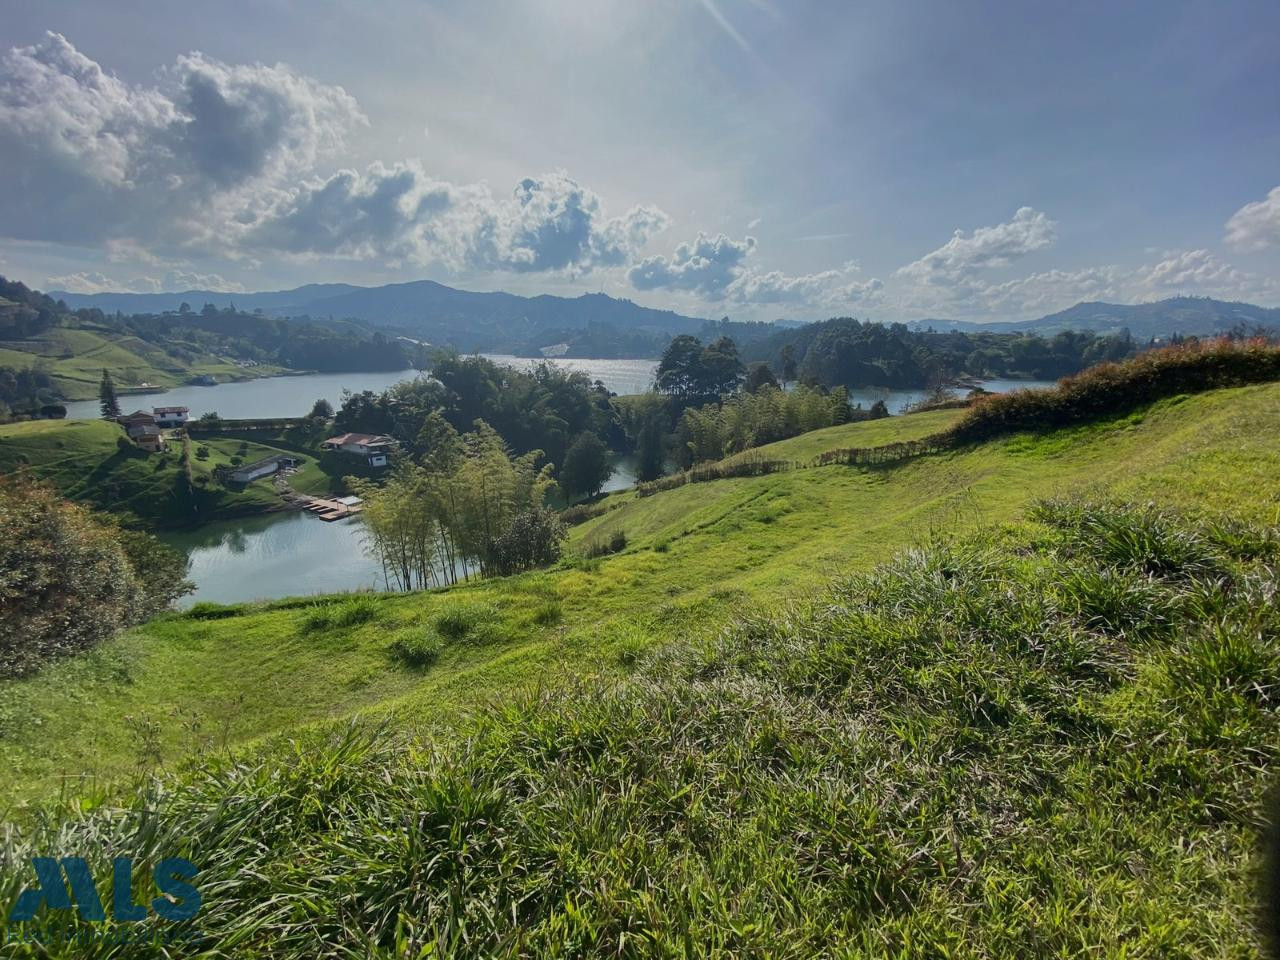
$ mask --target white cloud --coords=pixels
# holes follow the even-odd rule
[[[134,292],[138,293],[181,292],[196,290],[219,292],[244,292],[242,284],[230,281],[215,273],[198,273],[170,270],[162,278],[142,277],[127,281],[120,281],[95,271],[81,272],[66,275],[46,277],[44,289],[71,293],[90,294],[106,292]]]
[[[326,179],[313,181],[279,202],[254,229],[251,242],[299,255],[331,255],[363,259],[382,257],[420,265],[437,262],[459,269],[585,272],[600,266],[619,266],[628,263],[653,234],[667,227],[667,216],[654,207],[639,206],[618,217],[605,217],[600,197],[562,172],[522,180],[508,197],[496,197],[486,184],[460,186],[428,177],[417,162],[406,162],[387,167],[376,163],[362,173],[345,169]]]
[[[157,261],[207,255],[235,258],[258,255],[333,256],[419,265],[439,262],[458,269],[578,273],[630,263],[651,236],[667,226],[667,216],[653,206],[638,206],[619,216],[606,217],[600,197],[562,172],[522,179],[507,196],[496,196],[486,184],[459,185],[429,178],[416,160],[320,175],[318,163],[337,153],[366,120],[355,101],[339,87],[322,85],[281,65],[228,65],[198,53],[181,57],[150,86],[129,85],[112,76],[59,35],[50,33],[40,45],[11,49],[0,61],[0,162],[11,188],[0,193],[0,232],[16,239],[105,245],[114,250],[142,250]]]
[[[628,275],[633,286],[640,290],[668,289],[693,292],[709,300],[720,300],[739,276],[746,258],[755,250],[757,243],[755,237],[747,236],[742,241],[735,241],[721,233],[713,237],[700,232],[694,241],[681,243],[670,258],[657,256],[647,258],[631,268]]]
[[[1247,250],[1260,249],[1270,245],[1280,243],[1280,185],[1270,191],[1265,199],[1248,203],[1234,214],[1225,225],[1227,242],[1238,249]]]
[[[958,229],[947,243],[897,271],[898,275],[926,284],[941,286],[963,284],[982,270],[1005,266],[1033,252],[1051,245],[1056,238],[1056,224],[1043,213],[1026,206],[1018,209],[1010,221],[993,226],[977,228],[967,236]]]
[[[234,237],[237,227],[272,195],[340,146],[364,118],[354,100],[339,87],[323,86],[282,66],[231,66],[197,53],[182,57],[161,73],[155,86],[130,85],[109,74],[60,35],[51,33],[39,45],[10,49],[0,60],[0,160],[11,188],[0,193],[0,224],[14,238],[81,243],[119,239],[154,245],[218,247]]]

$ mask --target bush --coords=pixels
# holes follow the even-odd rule
[[[482,625],[494,622],[498,615],[496,608],[491,605],[470,603],[452,606],[438,613],[434,622],[435,628],[441,636],[455,641],[464,639]]]
[[[244,615],[248,610],[248,605],[243,603],[231,604],[223,604],[204,601],[195,603],[184,613],[190,619],[211,620],[227,618]]]
[[[434,664],[438,659],[443,649],[443,644],[440,638],[428,629],[413,628],[400,632],[390,646],[391,654],[410,667],[424,669]]]
[[[196,450],[196,458],[202,460],[207,460],[210,456],[210,449],[204,445],[199,445]]]
[[[561,555],[563,542],[567,535],[567,530],[554,511],[542,506],[516,515],[508,529],[499,537],[490,542],[484,567],[488,574],[509,575],[549,565],[557,561]]]
[[[375,619],[382,613],[378,599],[368,595],[355,595],[341,599],[318,602],[312,605],[303,618],[303,632],[311,632],[356,626]]]
[[[627,544],[626,532],[622,530],[616,530],[606,538],[591,541],[584,545],[583,555],[589,559],[618,553],[625,549]]]
[[[168,588],[155,592],[146,575],[153,570],[163,571],[179,594],[185,590],[185,559],[145,534],[120,530],[98,520],[87,508],[62,501],[48,488],[23,476],[0,482],[0,644],[0,676],[12,676],[32,671],[47,659],[77,653],[106,640],[125,627],[139,622],[166,606],[170,598]]]

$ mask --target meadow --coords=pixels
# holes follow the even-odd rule
[[[492,704],[570,679],[625,676],[648,654],[674,642],[693,644],[716,637],[746,610],[758,613],[820,593],[834,578],[869,569],[944,530],[955,536],[1022,520],[1034,500],[1071,494],[1115,497],[1202,512],[1227,513],[1263,526],[1280,522],[1280,385],[1270,384],[1173,397],[1121,417],[1045,434],[1020,434],[939,455],[869,468],[832,466],[691,485],[647,498],[615,493],[617,507],[573,529],[569,560],[551,570],[431,592],[373,597],[359,620],[312,626],[314,609],[343,599],[303,599],[165,615],[75,660],[51,664],[35,677],[0,684],[0,734],[9,775],[3,781],[10,817],[22,819],[28,803],[121,782],[141,770],[174,769],[194,758],[221,755],[308,725],[358,717],[427,738],[459,727]],[[920,435],[948,422],[954,410],[832,428],[777,444],[776,455],[800,460],[828,445],[839,447],[888,440],[896,429]],[[627,540],[622,553],[578,560],[586,547],[622,532]],[[460,633],[448,626],[459,608],[474,626]],[[428,652],[418,659],[404,652],[415,644]]]
[[[91,420],[37,420],[0,425],[0,476],[25,466],[37,477],[49,481],[64,496],[138,523],[160,527],[175,527],[280,509],[282,505],[269,478],[229,490],[215,483],[212,471],[219,465],[229,466],[236,456],[246,463],[290,450],[236,438],[202,438],[191,441],[190,485],[186,481],[181,442],[171,441],[164,453],[147,454],[128,444],[120,427],[110,422]],[[311,455],[291,482],[299,492],[320,494],[329,490],[331,478],[318,468],[317,455]],[[200,445],[209,448],[207,459],[195,455]]]

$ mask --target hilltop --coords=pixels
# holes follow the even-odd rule
[[[313,284],[286,291],[243,293],[194,290],[176,294],[144,294],[122,293],[76,294],[58,290],[51,294],[73,307],[95,307],[105,311],[152,312],[175,310],[185,301],[198,309],[206,303],[284,317],[351,318],[399,330],[432,343],[464,351],[505,352],[537,356],[540,348],[565,343],[568,356],[627,357],[656,357],[672,334],[696,332],[704,321],[597,293],[571,298],[543,295],[528,297],[502,292],[472,292],[427,280],[360,288],[342,284]]]
[[[1063,310],[1029,321],[983,322],[930,319],[912,323],[913,328],[996,333],[1027,332],[1050,336],[1065,331],[1083,331],[1103,335],[1117,334],[1127,329],[1132,337],[1141,340],[1168,340],[1176,335],[1205,337],[1225,334],[1242,328],[1248,332],[1260,328],[1275,331],[1280,330],[1280,307],[1268,308],[1242,302],[1216,300],[1211,298],[1179,296],[1158,301],[1130,304],[1119,304],[1096,301],[1082,302]]]

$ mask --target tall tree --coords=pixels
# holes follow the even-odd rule
[[[560,473],[560,484],[566,496],[571,498],[581,495],[592,497],[596,495],[613,472],[604,443],[592,433],[583,432],[566,453]]]
[[[101,415],[103,419],[112,420],[121,416],[121,410],[112,378],[107,370],[103,368],[99,391]]]

